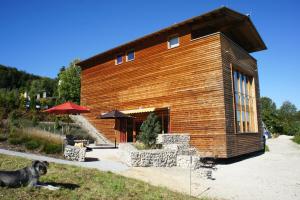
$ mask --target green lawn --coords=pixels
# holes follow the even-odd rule
[[[5,200],[20,199],[24,200],[29,199],[60,199],[64,200],[69,199],[122,199],[126,200],[133,199],[139,200],[154,199],[170,199],[174,200],[181,199],[196,199],[189,196],[174,192],[162,187],[155,187],[144,182],[128,178],[108,172],[103,172],[96,170],[88,169],[72,166],[51,163],[47,174],[40,179],[42,182],[61,187],[63,189],[52,191],[45,189],[32,189],[25,187],[16,189],[4,188],[0,188],[0,199]],[[0,170],[12,170],[22,168],[30,164],[32,161],[23,158],[8,156],[0,154]]]

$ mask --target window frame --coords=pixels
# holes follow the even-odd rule
[[[254,133],[258,133],[258,122],[256,92],[256,85],[255,83],[256,79],[252,73],[248,73],[240,68],[231,66],[232,88],[233,99],[234,121],[234,132],[237,134]],[[235,73],[236,71],[239,75],[238,79],[238,84],[235,80]],[[237,104],[237,96],[239,101]],[[238,88],[236,91],[236,84]],[[240,120],[238,120],[238,115],[239,117]],[[243,90],[242,92],[241,85]],[[241,81],[242,79],[242,85]]]
[[[135,59],[135,50],[133,49],[129,49],[131,50],[126,51],[126,62],[134,61]],[[131,53],[129,52],[133,52],[133,59],[130,59],[129,61],[128,57],[128,53]]]
[[[115,65],[119,65],[123,63],[123,54],[117,54],[115,60]],[[121,56],[121,61],[122,62],[118,63],[118,57]]]
[[[180,36],[179,38],[178,34],[174,34],[176,35],[172,35],[168,37],[167,45],[168,49],[171,49],[176,48],[180,46]],[[178,38],[178,44],[177,42],[176,46],[171,47],[170,41],[175,38]]]

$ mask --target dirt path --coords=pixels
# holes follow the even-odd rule
[[[247,200],[274,200],[278,199],[296,200],[300,200],[300,146],[292,142],[288,136],[280,136],[279,138],[267,140],[270,151],[262,155],[231,164],[225,165],[218,165],[217,170],[212,173],[215,180],[208,180],[196,173],[192,173],[192,194],[196,196],[205,196],[216,197],[222,199]],[[122,172],[121,175],[137,178],[143,180],[155,185],[165,186],[171,189],[182,192],[189,193],[190,187],[189,170],[185,169],[172,168],[168,169],[154,168],[133,168]]]

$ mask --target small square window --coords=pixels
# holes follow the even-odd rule
[[[122,63],[123,62],[123,58],[122,55],[118,55],[116,58],[116,62],[115,62],[117,65]]]
[[[170,38],[168,41],[168,47],[169,49],[172,48],[180,46],[179,45],[179,40],[178,36],[177,36]]]
[[[131,61],[135,59],[135,55],[134,50],[129,51],[127,52],[126,61]]]

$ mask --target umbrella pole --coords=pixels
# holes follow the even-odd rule
[[[116,149],[116,122],[117,122],[115,118],[114,132],[115,136],[114,140],[115,146]]]

